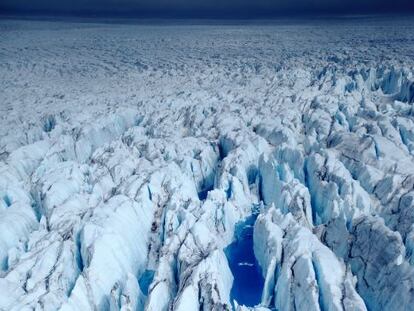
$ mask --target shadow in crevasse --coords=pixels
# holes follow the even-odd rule
[[[153,280],[155,272],[154,270],[145,270],[143,274],[141,276],[138,281],[140,288],[143,294],[147,296],[149,292],[149,287],[151,284]]]
[[[264,284],[264,280],[262,276],[260,267],[255,257],[253,247],[253,227],[258,214],[254,213],[243,222],[236,225],[235,240],[225,249],[225,253],[234,278],[234,280],[230,295],[231,301],[234,309],[233,301],[235,300],[240,305],[244,305],[250,307],[260,304]]]

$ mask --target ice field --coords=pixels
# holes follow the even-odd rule
[[[414,310],[414,17],[350,17],[324,20],[283,20],[268,22],[121,22],[0,20],[0,310],[181,310],[279,310],[327,311],[334,310]]]

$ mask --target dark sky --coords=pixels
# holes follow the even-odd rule
[[[8,14],[16,14],[20,13],[31,14],[84,15],[123,16],[166,17],[224,17],[228,18],[267,17],[300,14],[320,15],[327,14],[356,14],[379,13],[414,13],[414,0],[0,0],[0,12]]]

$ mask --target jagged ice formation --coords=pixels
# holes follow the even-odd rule
[[[1,20],[0,32],[0,310],[282,310],[412,310],[414,296],[414,19],[357,18],[325,21],[280,22],[263,25],[149,25]]]

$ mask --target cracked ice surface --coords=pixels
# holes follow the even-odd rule
[[[340,20],[241,25],[147,25],[1,20],[0,31],[0,310],[229,310],[411,310],[414,303],[414,19],[353,18]],[[255,298],[244,300],[254,305],[245,306],[236,298],[249,288],[242,276],[247,270],[260,287],[252,289]],[[246,241],[237,242],[239,229],[249,218]]]

